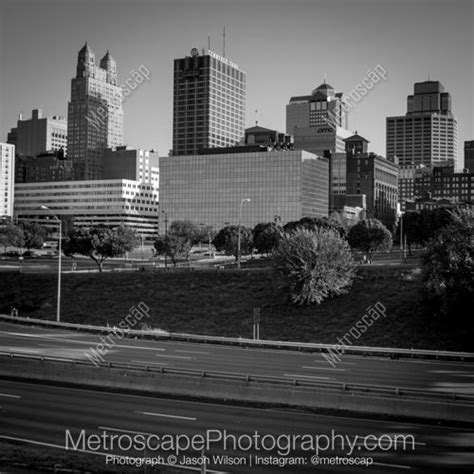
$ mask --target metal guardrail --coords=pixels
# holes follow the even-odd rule
[[[329,344],[247,339],[243,338],[233,338],[217,336],[198,335],[181,333],[176,333],[135,330],[131,329],[123,332],[129,337],[159,340],[228,345],[251,348],[274,349],[281,349],[306,352],[326,352],[339,350],[341,346]],[[395,359],[402,358],[408,358],[463,361],[474,362],[474,353],[412,349],[389,348],[365,346],[349,346],[344,348],[344,354],[349,354],[363,356],[372,356],[387,357]],[[0,315],[0,320],[21,324],[44,326],[54,328],[75,330],[99,334],[112,333],[116,328],[110,327],[76,324],[29,318],[23,318],[4,315]]]
[[[18,353],[0,352],[0,357],[54,362],[122,370],[134,370],[172,375],[241,381],[246,383],[265,384],[313,389],[322,389],[340,392],[349,392],[353,394],[364,394],[392,398],[417,399],[452,402],[462,402],[474,405],[474,395],[443,391],[429,391],[391,386],[366,385],[331,381],[300,379],[296,377],[288,378],[227,372],[212,371],[193,369],[175,368],[143,364],[127,364],[115,362],[94,362],[83,359],[65,358]]]

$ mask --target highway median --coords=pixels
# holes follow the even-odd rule
[[[474,423],[474,396],[445,392],[435,392],[395,387],[351,384],[294,378],[290,379],[234,373],[216,372],[116,363],[93,363],[89,361],[29,355],[18,355],[2,353],[0,357],[0,378],[84,387],[92,389],[131,392],[162,396],[190,398],[229,403],[243,403],[313,410],[328,410],[389,417],[434,420],[445,422]]]

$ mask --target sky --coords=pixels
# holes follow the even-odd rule
[[[168,154],[172,139],[172,105],[173,59],[183,57],[194,47],[204,48],[211,36],[211,49],[221,55],[223,51],[222,30],[226,28],[226,57],[239,65],[247,74],[246,126],[253,126],[257,118],[260,126],[285,131],[286,104],[291,96],[308,94],[325,80],[338,91],[348,94],[379,64],[387,71],[386,80],[382,80],[351,109],[348,127],[370,140],[369,150],[385,155],[385,117],[406,113],[406,97],[413,92],[413,83],[429,79],[441,81],[452,96],[453,111],[458,121],[459,164],[463,158],[463,141],[474,139],[474,0],[127,0],[0,0],[0,141],[6,141],[7,132],[14,126],[21,110],[24,118],[30,118],[32,109],[41,108],[44,115],[66,116],[72,78],[74,78],[78,52],[87,40],[99,61],[108,49],[118,64],[119,82],[123,83],[141,65],[150,71],[150,78],[139,85],[123,103],[125,116],[124,131],[126,145],[158,150],[161,155]]]

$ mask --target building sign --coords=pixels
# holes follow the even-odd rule
[[[219,55],[210,50],[208,50],[208,54],[215,59],[220,61],[236,69],[239,69],[239,66],[226,58]]]

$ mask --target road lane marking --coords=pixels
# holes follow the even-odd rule
[[[175,350],[175,352],[184,353],[201,354],[211,354],[208,352],[201,351],[185,350]]]
[[[111,431],[127,433],[141,434],[144,435],[154,436],[157,434],[155,433],[142,432],[140,431],[130,430],[115,428],[103,426],[99,426],[98,429],[107,431]]]
[[[150,412],[136,411],[134,412],[145,415],[169,418],[186,420],[195,421],[198,419],[194,417],[181,416],[177,415],[173,415]]]
[[[169,355],[159,354],[155,354],[155,356],[160,357],[173,358],[186,359],[191,360],[189,359],[194,359],[194,358],[186,356]]]
[[[8,394],[0,393],[0,396],[3,397],[13,398],[17,399],[21,398],[21,396],[10,394]]]
[[[300,378],[320,379],[329,379],[329,377],[315,376],[306,375],[298,374],[284,374],[285,377]]]
[[[59,337],[47,335],[35,334],[28,334],[8,332],[4,331],[0,331],[0,333],[8,334],[13,335],[24,337],[36,338],[41,339],[50,339],[55,342],[60,341],[71,343],[90,345],[95,345],[99,343],[100,339],[93,341],[86,341],[74,339],[68,339],[63,337]],[[142,350],[165,351],[167,350],[163,348],[159,348],[142,346],[124,345],[118,344],[113,347],[118,348],[124,348]],[[114,336],[113,332],[111,332],[110,336]],[[80,335],[82,338],[83,334]]]
[[[192,421],[196,421],[197,419],[193,417],[180,416],[176,415],[163,414],[150,412],[136,411],[134,412],[140,414],[141,414],[149,416],[153,416],[169,418],[187,420]]]
[[[167,363],[161,362],[153,362],[138,360],[131,360],[131,362],[142,363],[140,364],[151,365],[157,365],[161,366],[168,365]]]
[[[38,350],[25,348],[15,347],[8,347],[8,350],[17,353],[39,353],[40,351]]]
[[[322,367],[306,366],[302,366],[303,369],[308,369],[325,370],[342,371],[346,371],[345,369],[337,368]]]
[[[401,469],[411,470],[411,466],[403,465],[391,464],[387,463],[373,462],[372,464],[381,466],[394,468]]]

